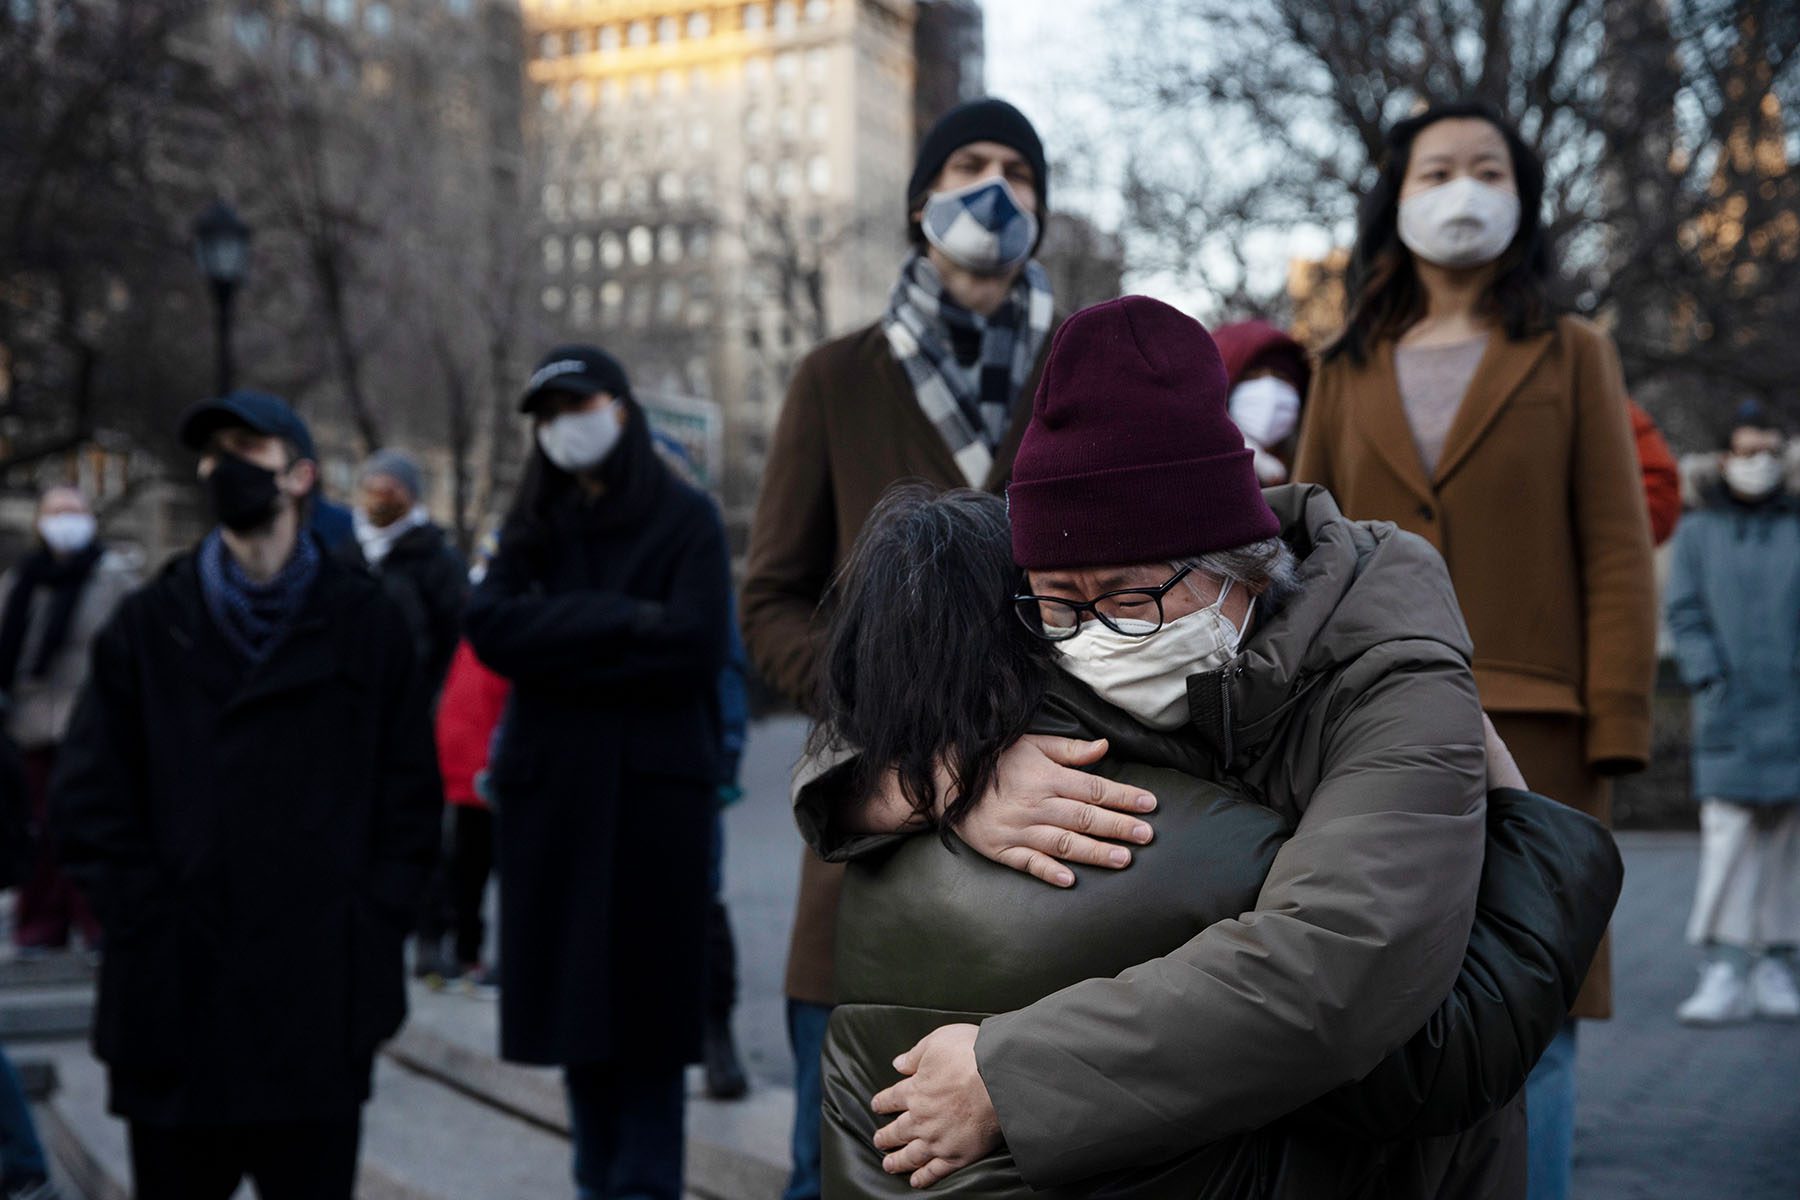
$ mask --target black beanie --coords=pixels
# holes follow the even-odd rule
[[[1043,147],[1035,128],[1020,110],[1003,100],[988,97],[962,103],[940,117],[922,139],[906,196],[908,221],[919,200],[927,194],[947,160],[958,148],[979,141],[992,141],[1013,148],[1025,157],[1035,176],[1039,220],[1048,213],[1048,171]]]

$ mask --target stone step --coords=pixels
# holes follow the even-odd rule
[[[491,1062],[477,1066],[442,1052],[409,1029],[392,1052],[377,1060],[373,1099],[364,1112],[363,1150],[357,1190],[357,1200],[493,1200],[497,1197],[561,1197],[572,1191],[565,1111],[556,1074]],[[59,1086],[39,1107],[40,1132],[73,1190],[87,1200],[129,1200],[129,1149],[125,1125],[106,1111],[106,1073],[81,1042],[44,1043],[34,1051],[44,1070],[54,1073]],[[770,1200],[780,1194],[786,1171],[758,1161],[730,1139],[785,1148],[792,1103],[781,1096],[763,1096],[758,1104],[725,1105],[695,1100],[690,1106],[687,1168],[691,1200]],[[469,1085],[478,1085],[506,1100],[503,1105]],[[432,1071],[405,1065],[408,1059],[426,1064]],[[253,1200],[246,1186],[235,1200]]]
[[[0,958],[0,993],[30,988],[66,987],[93,983],[97,976],[97,963],[84,951],[62,951],[29,957],[16,954]]]
[[[91,1026],[95,995],[90,984],[56,986],[47,985],[0,992],[0,1042],[11,1045],[23,1042],[54,1041],[85,1038]]]
[[[785,1184],[793,1108],[792,1090],[764,1087],[735,1102],[719,1102],[703,1098],[697,1069],[692,1073],[687,1118],[686,1181],[691,1191],[710,1200],[759,1200],[780,1195]],[[385,1056],[406,1069],[533,1126],[567,1137],[569,1128],[566,1104],[559,1072],[506,1063],[450,1037],[442,1036],[415,1019],[386,1047]]]

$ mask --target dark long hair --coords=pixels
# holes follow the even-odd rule
[[[625,406],[627,418],[618,443],[600,469],[599,478],[605,490],[586,512],[586,520],[611,526],[643,521],[672,475],[656,453],[645,412],[630,394],[615,396],[616,402]],[[509,544],[527,554],[536,567],[548,556],[555,512],[581,495],[577,478],[551,462],[533,437],[525,470],[501,530],[502,549]]]
[[[1423,314],[1425,297],[1410,252],[1399,239],[1397,224],[1399,198],[1417,135],[1429,126],[1446,119],[1471,118],[1486,121],[1500,132],[1508,146],[1520,204],[1520,228],[1498,261],[1485,301],[1510,339],[1517,340],[1551,328],[1554,314],[1548,291],[1549,261],[1541,220],[1544,165],[1511,123],[1485,101],[1463,101],[1432,106],[1419,114],[1396,123],[1387,133],[1385,153],[1378,179],[1360,205],[1357,236],[1348,271],[1346,323],[1339,335],[1322,353],[1327,362],[1344,355],[1359,366],[1367,361],[1375,344],[1397,338]]]
[[[1013,562],[1004,501],[966,488],[940,493],[917,483],[892,487],[873,511],[837,579],[820,672],[819,724],[813,736],[813,751],[844,745],[859,751],[857,794],[870,795],[888,770],[896,771],[902,792],[917,814],[929,818],[937,792],[937,767],[946,767],[951,783],[941,825],[951,827],[993,783],[1000,754],[1026,731],[1047,686],[1049,644],[1031,636],[1009,611],[1021,577]]]

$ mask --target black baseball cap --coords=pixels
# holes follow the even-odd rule
[[[624,367],[614,356],[594,346],[574,344],[555,348],[544,356],[528,381],[519,404],[520,413],[531,413],[543,395],[557,392],[589,395],[604,392],[621,398],[630,396],[630,387]]]
[[[251,390],[236,390],[225,396],[193,404],[183,413],[178,424],[178,438],[185,447],[194,451],[202,451],[212,434],[222,427],[243,426],[260,435],[281,438],[295,447],[300,458],[317,461],[314,444],[308,427],[287,402],[272,394]]]

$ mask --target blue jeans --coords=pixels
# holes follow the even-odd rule
[[[1566,1200],[1571,1195],[1573,1146],[1577,1094],[1576,1081],[1577,1021],[1569,1018],[1530,1074],[1526,1084],[1528,1140],[1528,1200]]]
[[[682,1200],[685,1072],[680,1066],[642,1070],[624,1070],[609,1066],[565,1068],[577,1200]]]
[[[22,1083],[4,1050],[0,1046],[0,1177],[9,1188],[45,1181],[48,1170],[44,1151],[35,1129]]]
[[[790,1044],[795,1058],[795,1114],[792,1138],[793,1172],[781,1200],[819,1200],[822,1188],[821,1167],[822,1078],[821,1055],[832,1006],[791,999],[787,1003],[787,1019]]]

